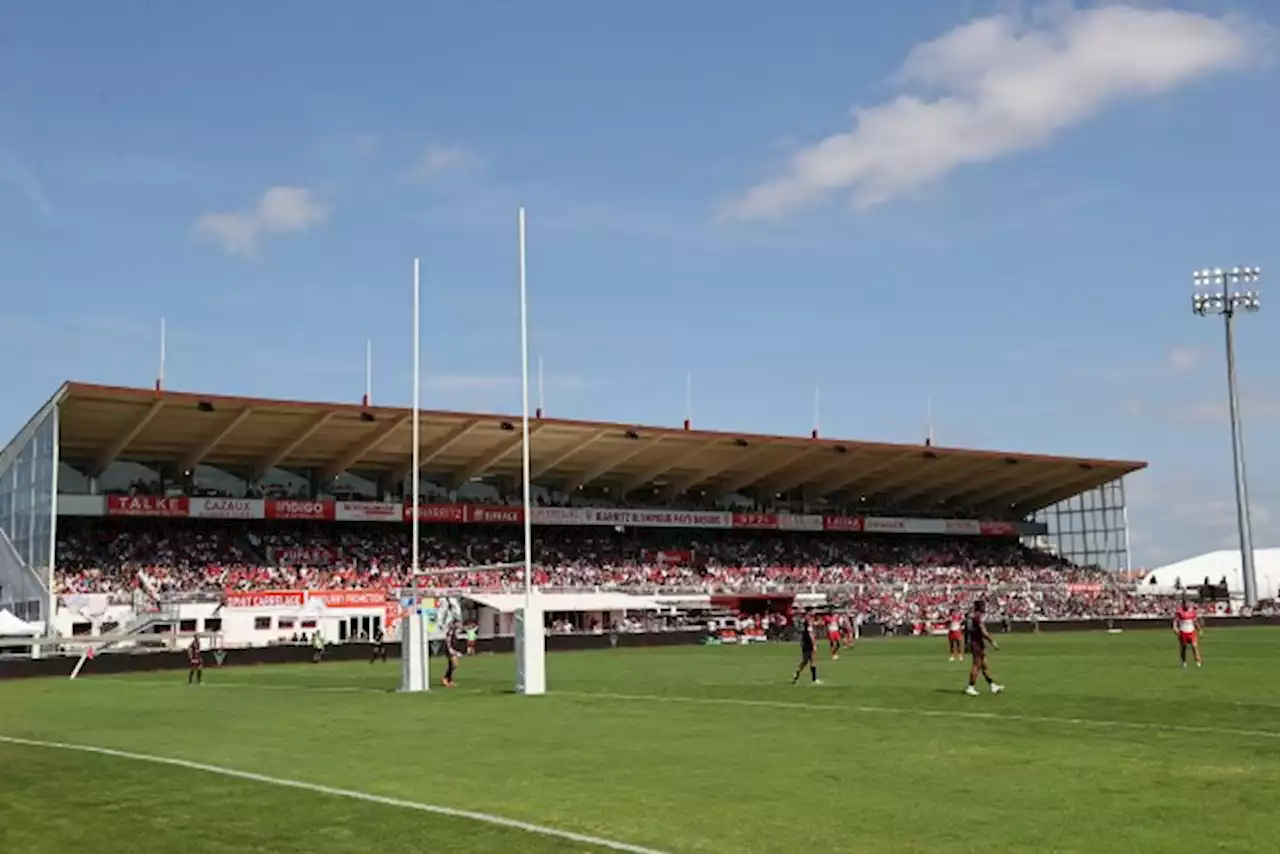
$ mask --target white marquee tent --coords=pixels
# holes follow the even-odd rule
[[[26,622],[17,617],[10,611],[3,608],[0,612],[0,637],[33,637],[41,634],[38,626]]]
[[[1139,591],[1153,594],[1173,593],[1179,581],[1183,586],[1195,586],[1203,583],[1206,578],[1216,585],[1224,576],[1232,596],[1244,594],[1240,566],[1240,554],[1238,550],[1218,550],[1183,560],[1151,571],[1141,581]],[[1280,548],[1255,549],[1254,559],[1259,599],[1270,599],[1280,596]]]

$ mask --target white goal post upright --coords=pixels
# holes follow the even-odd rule
[[[420,570],[420,525],[419,514],[421,429],[420,424],[420,259],[413,259],[412,373],[411,454],[411,572],[415,585],[407,599],[400,602],[404,608],[403,620],[400,628],[402,648],[402,681],[400,690],[406,692],[430,691],[429,654],[429,634],[420,600],[416,578]]]
[[[522,394],[522,451],[524,600],[523,607],[516,615],[517,692],[527,696],[541,695],[546,693],[545,650],[545,632],[541,604],[534,600],[532,580],[533,557],[531,475],[529,362],[526,257],[526,215],[524,207],[518,209],[518,245],[521,342]]]

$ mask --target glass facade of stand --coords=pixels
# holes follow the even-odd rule
[[[57,407],[49,406],[27,424],[0,454],[0,608],[8,609],[22,620],[38,621],[47,619],[54,553],[54,534],[56,522],[56,473],[58,457]]]

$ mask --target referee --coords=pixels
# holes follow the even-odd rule
[[[813,626],[811,621],[806,615],[802,615],[798,622],[798,628],[802,657],[793,677],[792,686],[797,684],[806,666],[809,668],[812,684],[822,684],[818,676],[816,661],[816,645]]]

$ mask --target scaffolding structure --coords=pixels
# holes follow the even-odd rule
[[[1028,544],[1043,548],[1079,566],[1093,566],[1117,572],[1131,572],[1129,527],[1123,478],[1119,478],[1036,512],[1034,520],[1047,526],[1047,532]]]

